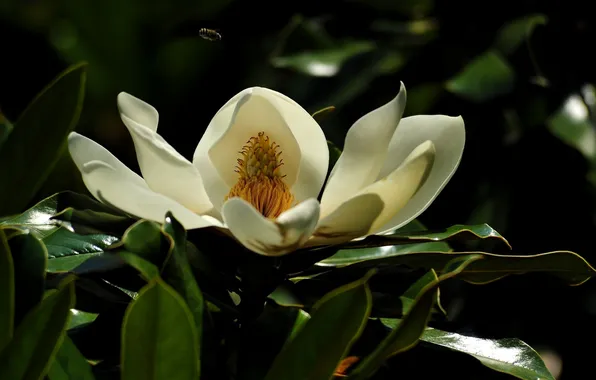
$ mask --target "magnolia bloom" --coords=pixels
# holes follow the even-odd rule
[[[126,93],[118,94],[118,106],[122,120],[132,136],[142,176],[135,173],[99,144],[77,133],[71,133],[68,140],[70,153],[81,173],[88,190],[98,199],[137,217],[162,222],[167,211],[171,211],[187,230],[212,226],[224,229],[251,251],[270,256],[282,255],[303,247],[337,244],[372,234],[382,234],[404,225],[422,213],[438,195],[459,165],[465,142],[465,132],[463,118],[440,115],[419,115],[401,119],[406,103],[406,92],[402,83],[400,92],[392,101],[358,119],[347,133],[343,152],[332,170],[319,202],[318,198],[328,173],[329,158],[326,138],[318,123],[295,101],[275,91],[257,87],[246,89],[229,100],[213,117],[197,147],[192,162],[183,157],[157,133],[158,113],[152,106]]]

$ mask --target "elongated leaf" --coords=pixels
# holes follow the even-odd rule
[[[163,229],[172,240],[171,253],[164,269],[164,278],[185,300],[193,316],[199,343],[199,350],[202,337],[204,315],[204,303],[203,296],[191,269],[186,253],[186,232],[183,227],[174,217],[171,212],[167,212]]]
[[[453,78],[446,83],[446,89],[455,94],[470,101],[479,102],[484,102],[510,92],[513,88],[515,79],[515,74],[509,63],[496,51],[489,50],[475,58],[466,66]]]
[[[15,298],[14,267],[11,251],[4,232],[0,229],[0,352],[12,338],[14,326]]]
[[[62,284],[61,288],[49,295],[34,309],[24,318],[21,324],[16,330],[13,339],[0,354],[0,378],[15,380],[38,380],[45,375],[65,333],[70,309],[74,306],[74,278],[69,278]]]
[[[413,304],[418,296],[422,291],[425,287],[429,285],[436,280],[437,276],[435,270],[431,270],[421,277],[408,288],[403,294],[401,298],[403,306],[403,315],[407,314]],[[438,291],[437,294],[436,304],[439,310],[445,315],[447,314],[441,304],[440,299],[440,291]]]
[[[42,242],[30,233],[26,233],[12,236],[8,243],[10,247],[12,255],[14,267],[15,295],[15,326],[17,326],[25,315],[36,305],[42,300],[45,284],[45,273],[47,262],[47,252]]]
[[[319,77],[327,77],[334,76],[341,68],[345,61],[355,56],[374,50],[375,46],[374,43],[367,41],[353,41],[334,48],[325,49],[314,51],[300,53],[291,56],[275,57],[272,59],[272,63],[275,67],[282,68],[290,68],[307,75]]]
[[[385,235],[372,235],[362,240],[347,243],[341,247],[351,249],[362,248],[377,247],[401,244],[445,241],[456,240],[467,240],[480,239],[495,240],[500,242],[511,248],[507,240],[503,237],[495,230],[487,224],[481,224],[477,225],[455,225],[441,231],[429,231],[425,230],[419,231],[398,231],[394,233]]]
[[[372,273],[368,273],[364,278],[336,289],[323,297],[313,308],[310,318],[276,358],[265,379],[270,380],[284,379],[289,380],[325,380],[330,379],[339,363],[362,332],[371,309],[371,296],[367,282]]]
[[[52,363],[48,372],[48,376],[50,380],[93,380],[94,378],[90,365],[83,356],[72,341],[68,336],[64,336],[61,344]]]
[[[348,268],[359,268],[363,272],[380,265],[386,266],[397,265],[404,265],[415,268],[422,268],[440,270],[453,258],[475,254],[483,256],[484,260],[473,263],[464,269],[459,278],[474,284],[484,284],[498,280],[509,275],[536,272],[542,272],[557,276],[571,285],[580,285],[592,277],[596,275],[596,270],[582,257],[572,251],[554,251],[533,255],[501,255],[482,252],[453,252],[449,253],[439,252],[423,252],[406,254],[366,261],[354,264]]]
[[[81,325],[93,322],[97,318],[98,314],[94,313],[90,313],[75,309],[70,309],[70,318],[68,326],[68,329],[72,329]]]
[[[67,271],[71,270],[90,258],[102,254],[107,250],[109,246],[118,241],[117,237],[105,234],[99,234],[83,235],[74,233],[65,228],[61,227],[43,239],[44,244],[47,247],[49,260],[48,265],[48,271]]]
[[[495,48],[504,54],[511,54],[523,43],[530,37],[534,29],[539,25],[543,25],[547,23],[547,16],[540,14],[534,14],[513,20],[504,25],[499,31],[495,39],[494,44]]]
[[[461,273],[465,267],[474,262],[483,259],[478,255],[470,255],[468,256],[456,258],[448,263],[442,275],[424,287],[419,293],[410,309],[401,322],[379,345],[373,352],[366,357],[361,362],[350,375],[349,379],[362,380],[370,378],[378,369],[388,357],[407,350],[415,345],[424,331],[430,317],[431,310],[438,296],[438,287],[441,282],[454,277]]]
[[[79,64],[69,68],[62,73],[39,94],[26,109],[17,121],[14,129],[0,151],[0,176],[3,182],[11,185],[0,187],[0,199],[11,200],[0,204],[0,215],[8,215],[19,211],[25,208],[50,173],[53,166],[59,158],[61,153],[64,148],[67,135],[76,126],[82,107],[85,90],[86,72],[86,64]]]
[[[268,304],[258,319],[248,325],[243,327],[240,338],[238,358],[237,380],[252,380],[263,379],[275,358],[285,345],[293,339],[310,317],[305,311],[295,308],[281,307]]]
[[[155,278],[139,292],[138,296],[128,308],[123,322],[121,371],[123,380],[135,380],[139,379],[156,380],[195,380],[199,378],[199,372],[197,334],[191,313],[184,301],[173,289],[159,278]]]
[[[152,263],[148,261],[133,253],[121,250],[118,253],[120,257],[130,265],[139,271],[144,278],[149,281],[160,275],[159,274],[159,269]]]

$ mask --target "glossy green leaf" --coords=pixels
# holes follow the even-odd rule
[[[502,26],[497,35],[494,42],[494,47],[504,54],[511,54],[523,43],[528,40],[535,28],[540,25],[545,25],[547,22],[547,17],[542,14],[535,14],[522,17],[509,22]]]
[[[274,305],[267,305],[259,317],[242,328],[239,339],[238,360],[236,374],[238,380],[260,380],[264,378],[273,361],[285,345],[290,342],[309,319],[309,315],[303,310],[295,308],[281,307]]]
[[[15,326],[17,326],[25,315],[36,305],[42,300],[45,284],[45,274],[47,262],[47,252],[45,247],[41,241],[31,234],[25,233],[13,236],[8,241],[12,256],[14,267],[15,299]]]
[[[186,252],[186,232],[182,225],[175,219],[171,212],[166,213],[163,230],[171,239],[171,252],[163,272],[164,279],[183,297],[192,313],[200,349],[200,343],[202,338],[204,307],[203,295],[197,283],[189,263]]]
[[[430,283],[424,286],[418,294],[412,306],[399,325],[394,328],[391,332],[379,345],[374,351],[364,358],[352,372],[349,378],[355,380],[362,380],[370,378],[384,362],[389,357],[412,348],[419,340],[427,325],[433,305],[434,305],[438,296],[438,287],[441,282],[452,278],[458,275],[468,266],[474,262],[481,261],[482,257],[478,255],[467,255],[469,256],[459,257],[452,260],[447,264],[441,276],[438,278],[432,269],[431,272],[436,278]]]
[[[10,248],[4,232],[0,229],[0,353],[13,336],[14,324],[15,300],[14,265]]]
[[[92,322],[98,317],[98,313],[90,313],[75,309],[70,309],[70,316],[69,323],[67,329],[71,329]]]
[[[97,234],[83,235],[74,233],[65,228],[61,227],[43,239],[48,251],[48,271],[67,271],[71,270],[90,258],[104,253],[108,247],[119,240],[117,237],[104,234]]]
[[[374,50],[375,46],[374,43],[367,41],[351,41],[345,43],[340,46],[332,48],[304,52],[293,55],[276,57],[272,58],[272,63],[274,67],[281,68],[289,68],[305,74],[317,77],[330,77],[335,75],[340,70],[342,65],[349,59],[358,55]]]
[[[314,380],[326,380],[331,378],[338,364],[362,332],[371,309],[371,294],[367,283],[372,272],[361,279],[336,289],[323,297],[312,309],[311,318],[277,356],[264,380],[301,380],[305,379]]]
[[[122,380],[135,380],[139,379],[154,380],[195,380],[199,378],[200,369],[197,359],[199,350],[196,330],[194,325],[193,316],[180,295],[172,288],[159,278],[155,278],[139,292],[138,297],[131,303],[126,312],[123,323],[121,369]]]
[[[351,242],[342,245],[342,249],[332,256],[319,262],[318,266],[344,266],[363,261],[388,257],[410,253],[430,251],[440,251],[449,252],[451,248],[443,241],[462,240],[470,240],[475,239],[496,241],[510,248],[509,242],[495,230],[487,224],[471,225],[454,225],[442,231],[414,230],[416,224],[411,223],[409,229],[403,229],[387,235],[372,235],[363,240]]]
[[[60,288],[44,298],[42,302],[28,313],[16,330],[13,339],[0,354],[0,378],[15,380],[38,380],[45,375],[65,333],[70,309],[74,306],[75,299],[74,290],[74,278],[70,277],[61,284]]]
[[[436,280],[437,276],[435,270],[430,270],[416,281],[405,291],[401,297],[403,305],[403,315],[407,314],[414,302],[418,296],[422,291],[427,286]],[[438,289],[437,294],[436,304],[439,310],[445,315],[447,314],[441,304],[440,299],[440,290]]]
[[[14,128],[11,122],[6,119],[4,115],[0,112],[0,148],[1,150],[2,146]]]
[[[119,256],[131,266],[138,270],[145,280],[149,281],[158,276],[159,276],[159,270],[157,266],[150,262],[144,259],[138,255],[133,253],[121,250],[118,253]]]
[[[484,102],[505,94],[509,93],[513,88],[515,80],[515,74],[511,66],[498,52],[489,50],[475,58],[456,75],[446,83],[446,89],[451,92],[465,99],[476,102]]]
[[[61,344],[49,369],[48,374],[49,380],[95,380],[90,365],[72,341],[68,336],[64,336]]]
[[[126,251],[134,253],[146,260],[161,268],[169,254],[173,243],[163,233],[159,224],[148,220],[140,220],[131,226],[125,233],[122,238],[122,246]]]
[[[4,202],[0,204],[0,215],[9,215],[20,211],[26,207],[52,170],[66,144],[67,135],[77,124],[82,107],[85,90],[86,72],[86,64],[79,64],[70,67],[62,73],[37,96],[21,115],[0,151],[0,177],[5,184],[9,182],[10,186],[0,186],[0,199],[10,199],[10,202]]]
[[[294,307],[301,308],[305,306],[303,304],[292,291],[290,284],[281,284],[267,297],[272,300],[277,304],[281,306],[290,307]]]

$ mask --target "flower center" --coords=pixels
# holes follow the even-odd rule
[[[270,218],[275,218],[292,206],[294,197],[289,188],[283,181],[285,175],[281,175],[279,168],[283,165],[283,159],[279,159],[282,153],[279,145],[269,139],[264,132],[259,132],[258,136],[254,136],[249,139],[240,151],[241,157],[237,161],[235,172],[239,174],[239,180],[231,189],[225,200],[234,197],[239,197],[250,203],[264,216]]]

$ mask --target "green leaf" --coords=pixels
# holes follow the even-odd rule
[[[202,336],[204,309],[204,302],[202,293],[194,276],[187,257],[186,250],[186,232],[183,227],[174,217],[171,212],[167,212],[163,226],[163,231],[172,239],[171,253],[164,269],[164,278],[183,298],[186,302],[193,316],[200,349],[200,344]]]
[[[494,47],[499,50],[502,54],[507,55],[512,53],[524,42],[529,39],[534,29],[539,25],[545,25],[547,22],[547,16],[540,14],[531,15],[522,17],[509,22],[500,28],[494,42]]]
[[[596,132],[595,127],[590,118],[590,112],[583,99],[579,94],[571,94],[566,100],[560,109],[546,120],[547,127],[552,134],[568,145],[574,148],[584,155],[587,160],[592,162],[596,161],[596,149],[594,149],[593,141],[596,141]]]
[[[4,233],[0,228],[0,352],[12,338],[13,334],[14,326],[15,298],[14,267],[11,251]]]
[[[191,313],[184,301],[173,289],[159,278],[155,278],[139,292],[138,296],[127,309],[123,323],[121,368],[122,380],[135,380],[139,379],[156,380],[195,380],[199,378],[198,346],[197,334]]]
[[[537,379],[554,380],[537,352],[524,342],[516,338],[494,339],[488,339],[468,336],[427,327],[419,340],[473,356],[486,366],[497,371],[505,373],[524,380],[533,380]],[[401,321],[393,319],[381,319],[382,323],[391,329]]]
[[[303,308],[304,306],[302,302],[298,299],[291,289],[291,283],[289,284],[286,283],[279,286],[267,297],[274,301],[278,305],[288,307]]]
[[[293,55],[276,57],[272,58],[272,63],[275,68],[290,68],[307,75],[319,77],[330,77],[335,75],[340,70],[342,65],[349,59],[361,54],[374,50],[376,45],[372,42],[366,41],[349,41],[336,47],[325,49],[303,52]]]
[[[353,269],[357,268],[363,272],[376,267],[385,266],[405,265],[412,268],[420,268],[440,270],[453,258],[474,254],[483,256],[484,260],[473,263],[464,269],[459,278],[468,282],[476,284],[486,284],[503,278],[509,275],[536,272],[548,273],[558,277],[571,285],[580,285],[595,275],[596,271],[584,258],[571,251],[555,251],[533,255],[503,255],[475,251],[471,252],[426,252],[410,253],[360,262],[347,267]]]
[[[134,224],[127,230],[122,238],[122,246],[126,251],[134,253],[146,260],[161,268],[168,256],[173,244],[163,233],[159,224],[148,220],[140,220]]]
[[[130,252],[124,251],[118,251],[119,256],[131,266],[138,270],[144,278],[148,282],[159,275],[159,269],[152,263],[142,258],[138,255]]]
[[[12,124],[6,119],[4,115],[0,112],[0,148],[1,150],[2,146],[14,128]]]
[[[62,343],[52,363],[48,372],[48,376],[50,380],[95,380],[90,365],[72,341],[68,336],[64,336]]]
[[[441,251],[448,252],[452,249],[441,241],[462,241],[474,239],[498,241],[510,249],[510,243],[495,230],[487,224],[471,225],[455,225],[441,231],[414,230],[416,224],[411,223],[407,230],[401,229],[394,233],[386,235],[372,235],[362,240],[347,243],[340,247],[344,248],[334,255],[318,263],[319,266],[343,266],[353,264],[358,262],[418,252],[431,251]]]
[[[401,298],[403,305],[403,315],[407,314],[416,299],[423,289],[437,279],[436,272],[433,270],[431,270],[421,277],[408,288],[403,294]],[[436,303],[440,311],[445,315],[447,314],[440,302],[440,291],[438,291],[437,296]]]
[[[42,300],[45,286],[45,274],[47,259],[47,252],[45,247],[41,241],[31,234],[27,233],[12,236],[8,241],[12,256],[14,267],[15,305],[15,326],[18,326],[23,317],[36,305]]]
[[[349,378],[355,380],[363,380],[372,377],[377,370],[384,362],[389,357],[412,348],[418,341],[424,331],[429,320],[432,308],[435,303],[438,296],[438,287],[441,282],[454,277],[461,273],[465,267],[474,262],[483,259],[478,255],[470,255],[456,258],[448,263],[444,270],[444,274],[439,277],[431,270],[435,277],[433,281],[425,286],[419,293],[410,309],[403,319],[379,345],[375,350],[363,359],[360,363],[352,372]]]
[[[254,321],[243,327],[240,332],[238,354],[238,361],[236,373],[238,380],[260,380],[264,378],[273,361],[285,345],[288,344],[310,318],[308,314],[301,309],[277,306],[268,304],[261,315]],[[258,342],[259,350],[255,350],[255,342]]]
[[[20,325],[16,330],[13,339],[0,354],[0,378],[15,380],[38,380],[45,375],[65,333],[70,309],[74,306],[74,278],[70,277],[63,282],[57,291],[53,291],[34,309],[25,317]]]
[[[104,234],[97,234],[83,235],[74,233],[65,228],[61,227],[43,239],[48,251],[48,271],[69,271],[76,267],[91,257],[97,256],[105,252],[109,246],[118,241],[118,237]]]
[[[335,164],[341,155],[342,151],[331,141],[327,139],[327,143],[329,151],[329,168],[333,168]]]
[[[321,115],[326,115],[335,110],[335,107],[333,106],[327,106],[313,113],[311,116],[318,122],[320,121]]]
[[[484,102],[508,93],[513,89],[515,78],[515,73],[507,61],[498,52],[490,50],[478,56],[465,66],[462,71],[446,83],[446,89],[451,92],[465,99],[476,102]]]
[[[287,380],[327,380],[331,378],[340,361],[347,353],[352,345],[362,332],[371,310],[371,294],[367,283],[370,277],[375,272],[370,272],[364,278],[338,288],[324,296],[313,308],[310,318],[276,358],[265,379],[270,380],[282,379]]]
[[[0,215],[8,215],[24,209],[47,178],[66,145],[67,136],[77,124],[82,107],[85,89],[86,73],[86,64],[79,64],[70,67],[62,73],[39,94],[26,109],[17,121],[14,129],[0,151],[0,177],[5,184],[9,182],[10,186],[0,186],[0,199],[11,200],[0,204]]]
[[[69,323],[67,329],[71,329],[85,324],[93,322],[98,316],[98,314],[94,313],[85,312],[80,310],[74,309],[70,309],[70,318]]]

